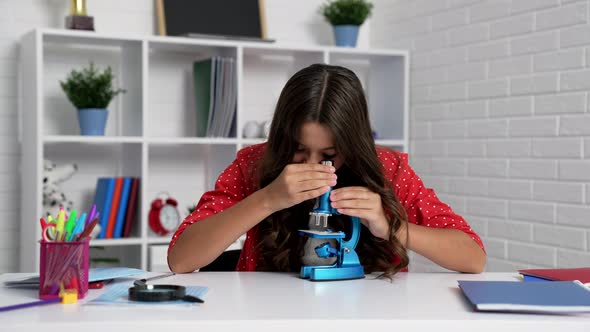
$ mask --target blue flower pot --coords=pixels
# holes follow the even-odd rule
[[[357,39],[358,38],[359,26],[355,25],[339,25],[333,26],[334,32],[335,42],[336,46],[347,47],[356,47]]]
[[[80,128],[80,135],[103,136],[106,125],[108,114],[108,110],[104,109],[78,109],[78,117]]]

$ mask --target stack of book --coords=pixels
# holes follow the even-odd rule
[[[235,137],[237,93],[236,71],[235,60],[231,58],[217,56],[199,61],[193,63],[193,72],[197,126],[197,137]]]
[[[527,269],[517,271],[524,277],[523,282],[513,281],[498,281],[480,280],[476,281],[458,280],[459,288],[477,311],[536,313],[562,314],[581,313],[590,313],[590,267],[582,268]]]
[[[136,216],[139,186],[140,179],[135,177],[100,177],[97,181],[94,199],[94,203],[100,213],[99,224],[101,228],[97,239],[121,238],[130,236]]]

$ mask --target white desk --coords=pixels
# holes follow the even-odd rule
[[[206,272],[175,276],[156,281],[163,283],[209,286],[209,292],[204,298],[206,303],[193,306],[159,306],[155,307],[135,306],[131,307],[84,305],[86,301],[99,295],[103,290],[91,290],[87,298],[75,304],[65,305],[53,304],[0,313],[0,331],[57,331],[108,332],[136,330],[141,331],[247,331],[367,331],[371,329],[387,331],[477,332],[488,331],[506,332],[545,331],[590,331],[590,315],[566,316],[515,314],[474,313],[457,286],[457,280],[515,280],[517,274],[489,273],[478,275],[446,273],[400,273],[392,281],[370,279],[330,282],[312,282],[300,279],[295,274],[263,273]],[[22,303],[38,299],[36,291],[0,288],[0,306]],[[16,274],[0,275],[0,283],[24,276]]]

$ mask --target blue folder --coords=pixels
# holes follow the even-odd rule
[[[115,179],[107,177],[102,177],[97,179],[96,189],[93,203],[96,205],[97,209],[100,213],[100,219],[99,223],[100,227],[100,232],[97,237],[97,239],[101,239],[105,238],[109,216],[109,214],[112,202],[114,189],[115,185]]]
[[[533,276],[525,275],[523,275],[523,281],[553,281],[548,279]]]
[[[459,287],[477,311],[514,312],[547,313],[567,313],[590,312],[590,289],[580,282],[576,281],[532,282],[504,281],[472,281],[458,280]]]
[[[121,238],[123,234],[123,229],[128,203],[129,193],[130,191],[132,178],[126,176],[123,180],[123,184],[121,192],[119,204],[113,236],[113,238]]]

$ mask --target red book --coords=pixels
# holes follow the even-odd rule
[[[583,283],[590,283],[590,267],[586,267],[584,268],[569,268],[547,269],[532,269],[518,270],[518,272],[524,275],[529,276],[545,279],[553,281],[571,281],[578,280]]]
[[[119,204],[120,202],[121,191],[123,182],[123,178],[118,176],[115,180],[115,189],[113,195],[113,200],[112,200],[110,213],[107,226],[107,231],[104,238],[113,238],[114,231]]]
[[[135,219],[137,207],[137,201],[139,186],[139,178],[133,178],[132,181],[129,196],[128,205],[125,218],[123,234],[123,237],[129,237],[132,229],[133,223]]]

